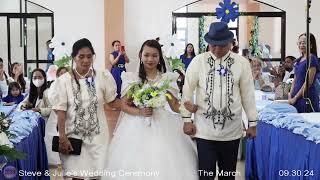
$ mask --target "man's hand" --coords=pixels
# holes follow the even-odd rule
[[[185,122],[184,125],[183,129],[185,134],[193,136],[191,135],[194,135],[196,132],[196,127],[193,123],[189,122]]]
[[[255,126],[253,127],[249,127],[246,131],[246,136],[249,138],[255,138],[256,136],[256,127]]]

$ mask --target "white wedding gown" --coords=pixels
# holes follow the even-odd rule
[[[175,114],[163,107],[154,109],[150,127],[146,122],[143,117],[130,115],[125,113],[120,114],[118,125],[115,130],[113,140],[112,138],[107,161],[107,170],[110,174],[103,179],[122,180],[198,180],[197,169],[197,157],[195,145],[189,137],[183,133],[183,122],[179,114]],[[122,73],[122,90],[125,95],[131,84],[139,81],[138,73]],[[173,81],[169,90],[172,94],[177,95],[179,91],[176,82],[178,75],[175,73],[163,73],[158,81],[164,81],[169,78]]]

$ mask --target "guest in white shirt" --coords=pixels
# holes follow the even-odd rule
[[[285,59],[284,66],[283,66],[285,70],[285,74],[283,80],[283,82],[285,82],[290,78],[294,78],[294,63],[296,58],[292,56],[287,56]]]
[[[195,114],[194,122],[191,122],[191,113],[181,106],[180,111],[184,122],[184,132],[189,135],[193,135],[196,139],[198,152],[199,166],[199,174],[200,180],[208,180],[214,179],[216,172],[216,162],[218,162],[219,172],[227,176],[219,178],[235,179],[236,166],[239,143],[240,139],[243,135],[242,108],[244,108],[249,121],[249,128],[246,130],[249,137],[256,137],[257,113],[255,103],[253,78],[249,61],[243,57],[230,51],[232,41],[234,35],[228,28],[227,24],[220,22],[215,22],[210,25],[210,29],[204,38],[210,47],[210,51],[196,56],[189,66],[186,74],[185,83],[183,89],[183,102],[188,102],[192,100],[193,93],[196,89],[196,103],[198,106],[198,110]],[[207,175],[211,173],[212,177]]]

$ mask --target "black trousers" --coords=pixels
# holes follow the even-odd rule
[[[199,165],[199,180],[213,180],[217,174],[219,180],[234,180],[236,176],[240,176],[240,172],[236,172],[236,168],[238,151],[240,139],[235,140],[231,141],[214,141],[196,138],[197,145]],[[218,163],[219,171],[216,170],[216,161]]]

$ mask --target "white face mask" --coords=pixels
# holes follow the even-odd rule
[[[40,80],[39,79],[35,79],[34,81],[33,79],[33,84],[37,87],[41,87],[44,83],[44,79]]]

